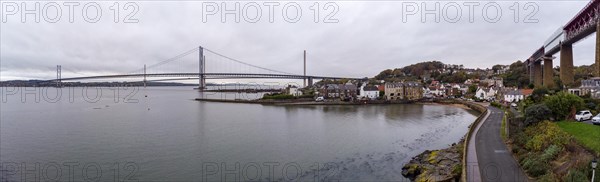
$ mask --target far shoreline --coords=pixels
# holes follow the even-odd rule
[[[218,99],[196,98],[195,101],[197,101],[227,103],[255,104],[267,105],[284,106],[293,106],[326,105],[330,106],[337,105],[385,105],[408,104],[433,105],[443,105],[457,107],[462,108],[466,110],[475,110],[464,103],[468,101],[459,100],[453,99],[443,99],[427,100],[405,101],[388,101],[380,100],[361,102],[348,102],[340,101],[322,102],[318,102],[310,100],[297,101],[297,100],[292,101],[286,100],[245,100],[237,99],[239,100],[225,99]]]

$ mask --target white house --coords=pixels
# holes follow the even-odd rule
[[[444,86],[440,84],[441,85],[436,86],[432,86],[428,87],[427,91],[429,95],[437,97],[442,97],[446,96],[446,90]],[[424,95],[427,94],[426,92]]]
[[[379,90],[377,86],[365,86],[365,84],[363,84],[360,88],[360,92],[359,97],[362,98],[367,98],[373,100],[378,98],[379,96]]]
[[[585,95],[589,94],[592,98],[600,98],[600,77],[595,77],[588,79],[580,81],[583,82],[579,88],[579,95]],[[571,93],[576,93],[576,91],[572,89]]]
[[[507,102],[511,103],[512,102],[518,102],[524,99],[524,95],[518,90],[511,90],[504,94],[504,101]]]
[[[493,87],[484,88],[482,87],[478,87],[478,88],[475,95],[478,99],[485,100],[490,100],[495,98],[497,91],[493,89],[495,88]]]
[[[433,98],[433,94],[432,94],[430,89],[427,87],[423,87],[423,97],[426,98]]]
[[[294,96],[301,96],[303,94],[298,88],[298,87],[290,85],[288,85],[288,87],[286,89],[286,93]]]

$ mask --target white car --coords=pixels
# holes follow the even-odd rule
[[[318,97],[314,100],[317,102],[323,102],[324,101],[324,97]]]
[[[592,114],[589,110],[582,110],[584,111],[580,111],[576,113],[575,118],[578,121],[582,121],[592,119],[593,115]]]
[[[592,118],[592,124],[596,125],[599,124],[600,124],[600,114],[596,115],[596,116]]]
[[[511,103],[511,107],[515,107],[515,109],[518,105],[515,103]]]

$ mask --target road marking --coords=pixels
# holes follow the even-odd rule
[[[509,151],[505,150],[494,150],[495,153],[506,153]]]

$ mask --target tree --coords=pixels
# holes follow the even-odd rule
[[[553,78],[554,80],[555,85],[553,89],[557,92],[558,92],[564,88],[562,82],[559,77],[555,77]]]
[[[391,76],[393,72],[393,70],[389,69],[387,69],[381,72],[377,75],[376,74],[375,79],[379,80],[383,80]]]
[[[497,65],[492,66],[492,70],[495,72],[493,73],[497,73],[499,69],[500,71],[504,65],[497,64]]]
[[[554,95],[547,97],[544,102],[552,112],[552,113],[556,119],[564,119],[566,120],[573,119],[575,114],[576,110],[584,108],[584,103],[583,99],[573,94],[565,92],[559,92]]]
[[[529,76],[527,73],[527,68],[523,62],[519,61],[512,63],[509,67],[508,71],[504,74],[502,76],[504,80],[504,86],[524,88],[528,85],[529,81]]]
[[[543,104],[537,104],[530,106],[525,109],[525,124],[528,125],[534,124],[544,120],[548,119],[551,113],[551,111],[547,105]]]
[[[475,85],[470,85],[468,88],[468,93],[472,94],[476,92],[478,87]]]
[[[547,93],[548,95],[548,91],[547,89],[542,87],[543,88],[537,88],[533,90],[531,97],[535,103],[537,103],[541,101],[542,101],[542,100]]]

